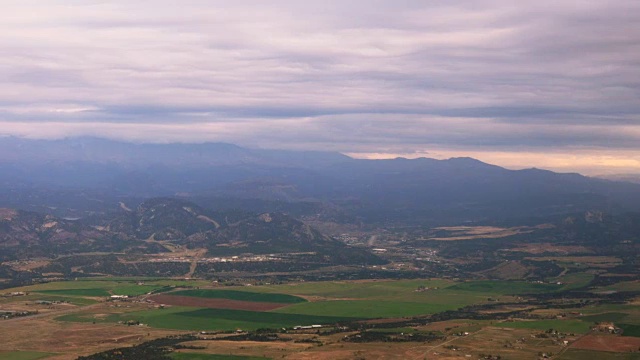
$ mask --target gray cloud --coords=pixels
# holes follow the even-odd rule
[[[458,1],[398,1],[370,0],[307,2],[287,1],[174,1],[16,1],[3,1],[0,30],[0,133],[39,137],[89,134],[149,141],[228,141],[261,146],[327,148],[348,152],[428,152],[431,148],[498,151],[552,148],[572,152],[577,148],[640,150],[640,42],[640,3],[634,0],[598,2],[584,0],[520,2],[502,0]],[[54,126],[57,131],[41,131]]]

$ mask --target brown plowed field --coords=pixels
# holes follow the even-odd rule
[[[265,302],[256,302],[233,300],[226,299],[204,298],[161,294],[153,296],[150,299],[160,304],[179,306],[199,307],[225,309],[259,311],[267,311],[287,306],[292,304],[271,303]]]
[[[579,349],[599,351],[622,352],[637,351],[640,347],[640,338],[634,337],[629,337],[594,335],[587,335],[578,340],[571,345],[572,348]]]

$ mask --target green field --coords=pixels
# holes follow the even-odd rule
[[[103,289],[88,288],[90,289],[70,289],[48,290],[37,290],[37,292],[41,294],[62,295],[70,296],[93,297],[106,297],[110,296],[110,293]]]
[[[605,291],[609,290],[620,291],[640,291],[640,281],[624,281],[626,282],[621,282],[608,286],[598,289],[598,291]]]
[[[6,352],[0,351],[0,359],[7,360],[32,360],[43,359],[51,356],[55,354],[38,352],[28,351],[18,351]]]
[[[427,294],[436,293],[455,283],[445,280],[401,280],[391,281],[385,280],[383,281],[349,282],[342,281],[322,282],[310,282],[280,285],[274,285],[247,287],[243,287],[242,291],[258,292],[263,293],[279,293],[295,295],[313,296],[333,298],[371,299],[382,300],[400,300],[404,299],[408,296],[414,296],[417,298],[424,298]],[[417,293],[415,291],[419,286],[423,286],[433,288],[437,287],[441,290],[435,290],[431,292]]]
[[[29,286],[13,289],[13,291],[23,291],[34,293],[82,297],[106,297],[112,295],[123,295],[136,296],[148,293],[154,291],[166,291],[177,286],[191,286],[193,287],[206,285],[210,283],[203,281],[192,281],[165,279],[156,279],[138,284],[142,280],[121,278],[106,278],[94,279],[93,278],[73,281],[65,281],[46,283]]]
[[[91,299],[81,297],[65,296],[46,294],[35,293],[31,293],[25,296],[2,299],[0,299],[0,304],[7,302],[22,302],[42,300],[47,301],[52,301],[67,302],[75,305],[82,306],[94,304],[98,302],[98,301]]]
[[[261,293],[233,290],[183,290],[170,293],[169,295],[190,296],[190,297],[209,298],[225,299],[256,302],[264,302],[288,304],[304,303],[306,300],[299,297],[285,294],[269,293]]]
[[[593,323],[602,322],[612,322],[616,323],[624,320],[628,317],[628,313],[616,312],[609,312],[605,313],[585,316],[581,316],[580,320]]]
[[[562,285],[533,283],[518,281],[470,281],[457,284],[447,288],[447,290],[455,290],[473,292],[478,292],[497,295],[505,295],[509,294],[514,295],[518,294],[551,292],[562,289]]]
[[[522,329],[533,329],[545,331],[549,329],[553,329],[565,333],[569,333],[582,334],[588,332],[592,324],[578,320],[537,320],[535,321],[526,321],[504,322],[496,324],[494,325],[498,327]]]
[[[623,335],[626,336],[640,337],[640,325],[638,324],[618,324],[619,327],[623,329]]]
[[[472,291],[464,291],[453,289],[454,282],[446,280],[398,280],[394,281],[384,280],[382,281],[348,282],[337,281],[331,282],[316,282],[234,288],[243,291],[265,293],[277,293],[304,296],[309,296],[330,300],[352,300],[385,301],[408,303],[420,303],[425,305],[437,307],[439,305],[446,309],[452,309],[471,304],[487,302],[488,297],[496,295],[492,292]],[[425,291],[415,291],[420,287],[430,288]],[[407,312],[407,314],[415,313],[414,309]],[[416,313],[424,313],[422,310]],[[427,313],[432,312],[428,309]]]
[[[273,328],[292,327],[297,325],[330,324],[342,321],[358,320],[356,317],[349,317],[290,314],[222,309],[203,309],[184,307],[173,307],[169,309],[161,309],[115,314],[102,318],[95,318],[90,314],[73,314],[61,316],[55,319],[62,321],[85,322],[108,323],[126,322],[132,320],[157,328],[198,331],[205,330],[233,330],[237,329],[252,330],[263,328]]]
[[[269,358],[261,357],[246,356],[236,355],[209,354],[190,353],[174,353],[169,356],[173,359],[178,360],[264,360]]]
[[[595,277],[593,274],[585,273],[570,273],[561,277],[553,279],[555,281],[559,281],[563,283],[562,290],[570,290],[582,288],[588,286]]]
[[[401,328],[378,328],[370,329],[366,330],[369,332],[386,333],[393,333],[395,334],[400,333],[411,334],[419,332],[416,329],[408,327],[403,327]]]
[[[604,304],[594,307],[589,307],[578,310],[586,315],[580,319],[588,319],[591,321],[610,321],[631,324],[640,324],[640,307],[632,304]]]
[[[463,306],[459,304],[437,304],[406,302],[392,301],[365,300],[336,300],[332,301],[309,302],[290,306],[274,310],[273,312],[291,314],[318,315],[329,314],[333,316],[368,318],[401,317],[406,317],[418,315],[431,314],[448,310],[453,310]]]

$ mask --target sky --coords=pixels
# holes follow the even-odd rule
[[[0,134],[36,138],[60,138],[86,135],[141,142],[227,142],[258,148],[332,150],[363,158],[470,156],[511,168],[538,167],[591,174],[640,173],[640,0],[521,0],[431,1],[427,0],[219,1],[182,0],[178,1],[0,0]]]

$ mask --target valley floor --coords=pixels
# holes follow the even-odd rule
[[[134,354],[150,351],[160,351],[153,357],[130,356],[124,358],[221,359],[467,359],[538,359],[546,356],[555,359],[640,359],[640,281],[629,281],[607,286],[585,288],[580,282],[589,282],[591,277],[568,274],[562,285],[520,281],[463,281],[435,279],[301,282],[273,285],[245,286],[223,286],[212,281],[151,278],[98,278],[47,283],[5,290],[0,300],[0,312],[5,318],[0,320],[0,359],[29,359],[68,360],[93,354],[118,348],[126,348]],[[580,292],[571,289],[582,286]]]

